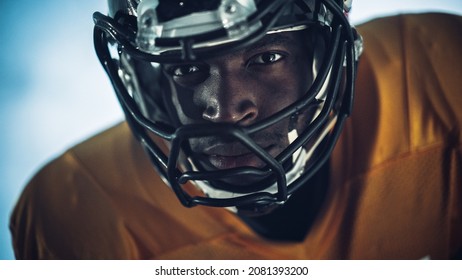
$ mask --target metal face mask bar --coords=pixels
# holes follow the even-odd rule
[[[230,37],[225,27],[194,35],[165,38],[154,37],[147,39],[155,44],[146,47],[147,52],[137,45],[141,35],[137,36],[137,29],[132,16],[122,15],[116,20],[98,13],[94,14],[95,25],[94,34],[95,49],[103,66],[110,77],[129,124],[134,134],[146,149],[154,165],[162,177],[166,178],[182,204],[188,207],[199,205],[220,207],[245,206],[266,207],[273,204],[281,204],[319,170],[329,157],[337,140],[345,120],[351,112],[356,68],[355,34],[338,3],[332,0],[318,1],[332,14],[331,33],[325,59],[310,89],[301,99],[262,121],[245,127],[227,124],[185,125],[174,127],[152,121],[143,115],[135,101],[127,90],[119,75],[120,68],[119,61],[111,54],[110,45],[116,43],[120,52],[141,60],[162,63],[173,63],[189,61],[197,61],[245,47],[257,41],[274,29],[278,19],[290,5],[300,1],[291,1],[281,0],[272,2],[262,9],[249,9],[250,13],[244,22],[240,14],[241,23],[246,22],[255,27],[244,29],[253,31],[242,34],[234,34]],[[245,146],[267,165],[263,168],[241,167],[225,170],[210,171],[194,170],[179,170],[179,160],[182,144],[189,139],[216,135],[232,137]],[[274,158],[252,140],[251,135],[304,110],[315,102],[315,97],[326,83],[330,72],[332,79],[327,82],[329,92],[320,113],[297,138],[281,154]],[[224,178],[249,174],[272,179],[267,181],[276,182],[277,194],[263,191],[269,184],[257,185],[254,189],[237,197],[223,199],[210,197],[192,196],[182,188],[187,181],[203,181],[222,184],[236,193],[236,189],[220,180]],[[305,173],[288,185],[284,165],[293,153],[309,141],[321,129],[333,121],[332,110],[336,111],[334,125],[310,165],[305,167]],[[152,139],[149,132],[172,143],[168,157]],[[345,84],[341,92],[339,86],[345,72]],[[336,108],[339,97],[342,101],[340,108]],[[223,35],[230,40],[222,40]],[[272,17],[266,17],[270,12]]]

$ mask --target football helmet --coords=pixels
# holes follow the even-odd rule
[[[332,0],[108,0],[109,10],[108,16],[98,12],[94,13],[94,41],[96,52],[113,85],[132,132],[145,149],[158,172],[173,190],[183,205],[189,207],[200,205],[226,208],[243,213],[263,214],[284,203],[315,174],[328,159],[342,129],[345,119],[351,114],[357,61],[362,49],[362,39],[350,24],[347,17],[352,1]],[[251,46],[268,34],[299,31],[315,33],[322,37],[322,59],[308,91],[297,101],[281,109],[277,113],[249,125],[213,122],[196,124],[184,124],[179,119],[172,100],[172,87],[164,73],[163,65],[175,63],[192,63],[227,54]],[[209,168],[194,156],[189,144],[192,138],[220,137],[239,143],[262,162],[262,166],[239,166],[231,168]],[[288,134],[289,144],[277,156],[273,156],[253,139],[253,135],[283,120],[296,120],[308,111],[310,116],[302,132],[291,128]],[[237,176],[248,183],[238,183],[230,178]]]

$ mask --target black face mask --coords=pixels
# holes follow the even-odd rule
[[[244,22],[248,25],[245,35],[233,34],[223,26],[190,36],[172,37],[153,37],[153,52],[140,47],[140,22],[135,15],[119,10],[114,18],[95,13],[94,41],[97,54],[113,84],[117,95],[133,133],[146,150],[159,174],[163,176],[185,207],[200,205],[216,207],[226,207],[254,212],[266,212],[282,204],[311,178],[328,159],[342,129],[344,121],[351,112],[357,55],[354,42],[359,38],[349,24],[343,12],[343,7],[331,0],[315,1],[297,1],[276,0],[272,1],[261,1],[254,12],[247,15]],[[127,81],[122,80],[120,73],[128,74],[127,68],[121,61],[121,57],[157,64],[196,62],[240,50],[258,41],[269,32],[278,32],[302,25],[307,26],[314,25],[327,30],[324,59],[312,86],[300,99],[271,116],[248,126],[218,123],[180,125],[165,120],[169,117],[163,117],[163,122],[151,117],[152,113],[143,111],[136,97],[144,95],[127,85]],[[240,143],[266,164],[262,168],[242,167],[220,170],[206,170],[191,155],[188,145],[189,140],[197,137],[223,137]],[[270,155],[252,139],[252,135],[283,120],[295,118],[318,102],[316,98],[324,88],[326,92],[321,111],[317,115],[288,147],[276,157]],[[157,13],[162,13],[162,18],[151,24],[161,25],[180,15],[187,18],[186,10],[208,12],[216,10],[220,1],[204,1],[197,5],[186,1],[182,2],[185,10],[177,14],[162,11],[170,9],[170,5],[180,5],[180,1],[162,1],[157,8]],[[315,151],[294,178],[287,178],[293,167],[293,154],[312,142],[319,142]],[[184,186],[188,181],[200,186],[204,184],[210,188],[234,194],[226,197],[216,197],[212,195],[198,196],[187,191]],[[244,189],[227,182],[226,178],[235,176],[252,177],[252,185]],[[168,116],[169,104],[149,107],[160,111],[156,114]],[[169,152],[165,153],[154,137],[169,142]],[[163,93],[152,99],[156,103],[169,93],[155,86]],[[266,191],[273,186],[274,192]]]

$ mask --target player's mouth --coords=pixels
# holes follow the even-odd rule
[[[204,154],[208,162],[216,168],[219,169],[227,169],[246,166],[259,168],[265,165],[265,162],[258,157],[255,153],[251,152],[247,149],[233,149],[232,147],[225,145],[218,145],[205,149]],[[276,146],[270,145],[265,148],[265,151],[271,154]]]

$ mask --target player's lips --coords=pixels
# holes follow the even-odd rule
[[[243,147],[239,148],[235,148],[231,145],[220,144],[208,148],[204,151],[204,155],[213,166],[218,169],[227,169],[231,168],[247,166],[252,167],[262,167],[264,163],[256,154]],[[276,146],[270,145],[263,149],[269,153]]]

